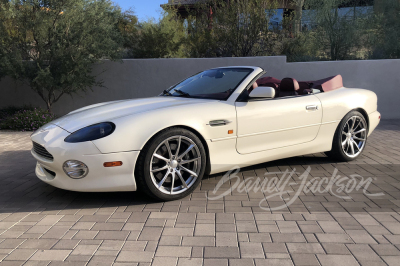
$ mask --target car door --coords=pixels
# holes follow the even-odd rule
[[[306,95],[302,96],[295,96],[272,99],[243,102],[236,102],[237,122],[237,151],[241,154],[245,154],[275,149],[299,144],[309,142],[315,139],[319,130],[322,118],[322,110],[321,103],[315,95]]]

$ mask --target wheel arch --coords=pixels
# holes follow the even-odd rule
[[[336,133],[336,129],[337,131],[339,127],[341,122],[344,118],[345,117],[351,112],[353,111],[357,111],[361,113],[365,118],[367,123],[367,127],[369,128],[369,117],[367,113],[363,108],[359,107],[357,108],[352,109],[345,114],[340,120],[335,131]],[[335,137],[335,133],[332,137],[331,141],[332,145]]]
[[[359,156],[359,153],[356,157],[348,159],[350,158],[348,157],[344,158],[343,152],[338,147],[337,145],[335,146],[338,142],[337,138],[341,136],[341,130],[340,128],[343,121],[345,121],[344,118],[346,118],[350,113],[355,111],[361,113],[364,117],[367,124],[366,126],[367,128],[367,133],[368,135],[369,123],[369,118],[368,114],[365,110],[365,109],[359,107],[351,110],[345,114],[339,123],[337,127],[333,136],[332,143],[332,147],[330,151],[325,152],[325,154],[329,157],[337,159],[340,161],[349,161],[353,160]],[[341,144],[342,140],[340,139],[339,139]],[[365,142],[364,145],[365,147]]]
[[[356,108],[350,111],[356,111],[360,112],[365,118],[367,123],[368,130],[369,128],[370,123],[368,114],[363,108],[359,107],[360,108]]]
[[[152,135],[146,142],[143,146],[144,147],[145,146],[153,140],[160,132],[173,128],[180,128],[185,129],[191,132],[197,136],[199,138],[203,145],[206,152],[206,157],[207,155],[206,161],[206,165],[205,174],[209,174],[211,170],[210,156],[209,151],[208,145],[205,139],[200,132],[193,128],[189,126],[185,125],[172,125],[174,126],[169,126],[160,130]],[[136,165],[138,162],[135,163],[135,164]],[[135,169],[137,168],[136,166]]]
[[[183,128],[193,133],[199,138],[203,145],[205,149],[207,158],[206,159],[206,165],[205,174],[209,174],[211,170],[210,156],[209,151],[208,145],[205,139],[200,132],[195,129],[191,127],[182,125],[177,125],[179,126],[172,126],[174,127]]]
[[[355,108],[351,110],[344,115],[339,122],[338,126],[336,127],[339,127],[340,123],[349,113],[353,111],[357,111],[361,113],[365,118],[367,123],[367,127],[369,128],[369,117],[367,113],[363,108],[359,107],[360,108]],[[334,138],[333,136],[332,140],[332,142]]]

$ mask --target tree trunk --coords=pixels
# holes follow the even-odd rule
[[[51,113],[52,113],[51,106],[52,108],[52,104],[49,99],[48,101],[47,99],[46,103],[48,112]]]
[[[302,17],[302,11],[304,3],[304,0],[298,0],[296,1],[295,18],[295,22],[294,20],[295,26],[294,31],[296,37],[301,31],[302,27],[301,23]]]

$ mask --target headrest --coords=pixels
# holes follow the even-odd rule
[[[252,86],[248,89],[248,93],[252,92],[255,88],[259,87],[257,83],[258,82],[254,82]]]
[[[280,91],[298,91],[300,88],[299,84],[296,79],[290,78],[284,78],[281,82],[280,87]]]
[[[281,83],[281,80],[277,79],[273,77],[265,77],[257,80],[258,85],[263,86],[267,86],[272,87],[276,89],[278,88],[280,83]]]
[[[256,89],[255,88],[259,87],[257,83],[258,82],[254,82],[252,86],[252,89]]]

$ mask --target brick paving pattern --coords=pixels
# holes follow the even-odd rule
[[[243,169],[238,175],[243,179],[250,177],[263,177],[265,173],[295,169],[303,173],[307,167],[311,167],[310,179],[320,180],[324,177],[331,177],[336,167],[340,176],[358,175],[375,178],[365,194],[362,190],[342,191],[340,195],[351,198],[340,198],[333,195],[336,190],[317,192],[303,190],[293,203],[280,210],[268,211],[259,207],[260,200],[271,195],[266,192],[246,188],[234,190],[219,200],[208,200],[206,195],[213,196],[214,188],[223,174],[206,177],[199,188],[190,196],[180,201],[162,203],[152,201],[139,192],[109,193],[82,193],[66,191],[49,186],[37,179],[34,173],[35,161],[30,154],[31,145],[28,132],[0,132],[0,265],[9,265],[177,265],[231,266],[298,265],[400,265],[400,120],[382,122],[369,139],[365,152],[358,160],[348,163],[338,163],[320,154],[309,155],[271,162]],[[283,197],[270,197],[264,202],[267,207],[280,206],[297,192],[301,182],[298,175],[294,175],[285,187],[287,191]],[[228,183],[221,186],[221,191],[232,186]],[[380,196],[369,196],[376,193],[384,193]]]

